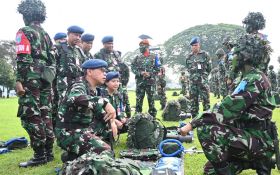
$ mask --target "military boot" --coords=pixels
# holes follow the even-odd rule
[[[44,149],[41,148],[37,149],[39,148],[35,149],[34,150],[34,157],[29,160],[30,161],[20,163],[19,165],[20,167],[24,167],[24,168],[36,166],[46,164],[47,162],[47,160],[45,156],[45,152]]]
[[[78,155],[74,153],[70,152],[63,152],[61,155],[61,159],[63,163],[66,163],[67,161],[71,161],[79,157],[78,156]]]
[[[51,146],[46,146],[45,157],[46,155],[47,162],[50,162],[54,160],[53,147],[51,143]]]

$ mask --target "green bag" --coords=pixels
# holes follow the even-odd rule
[[[164,129],[162,125],[155,119],[149,114],[137,113],[134,117],[130,118],[128,122],[128,129],[127,144],[128,148],[132,148],[141,149],[151,148],[155,149],[163,139],[164,135]]]
[[[166,121],[178,121],[180,120],[181,108],[181,107],[179,102],[175,100],[171,100],[167,102],[166,106],[163,111],[162,116],[163,120]]]
[[[56,73],[56,71],[54,67],[52,66],[44,66],[43,69],[41,76],[41,78],[45,80],[50,83],[52,83],[55,77]]]
[[[63,165],[62,170],[59,175],[78,175],[76,174],[83,175],[143,175],[140,171],[140,167],[133,160],[129,159],[113,159],[108,151],[105,151],[100,154],[93,153],[93,152],[85,154],[74,160],[66,163]]]

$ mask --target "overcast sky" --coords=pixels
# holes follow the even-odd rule
[[[97,52],[102,46],[101,40],[104,35],[114,35],[114,47],[124,53],[136,49],[140,40],[137,38],[141,34],[147,34],[153,37],[152,43],[153,45],[162,43],[174,35],[190,27],[203,24],[216,24],[221,23],[242,25],[242,21],[249,12],[262,12],[266,20],[266,28],[260,32],[267,34],[274,51],[271,64],[278,65],[277,58],[280,54],[280,47],[279,6],[276,5],[277,1],[269,0],[175,0],[104,0],[43,0],[47,9],[47,19],[42,25],[52,38],[58,32],[65,32],[70,25],[78,25],[85,29],[85,33],[91,33],[95,35],[92,53]],[[20,0],[6,0],[0,7],[1,30],[0,35],[0,39],[13,40],[18,29],[24,25],[22,17],[16,10]]]

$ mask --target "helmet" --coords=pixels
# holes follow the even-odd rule
[[[262,13],[258,12],[249,12],[249,13],[242,22],[244,25],[245,23],[246,32],[250,33],[254,33],[252,32],[257,31],[265,28],[265,23],[266,21],[263,16]]]
[[[269,70],[273,70],[274,66],[272,65],[270,65],[269,68]]]
[[[36,21],[42,23],[45,21],[46,17],[46,8],[43,2],[39,0],[22,0],[20,4],[18,5],[17,10],[19,13],[23,15],[23,18],[26,25],[30,24],[32,22]]]
[[[222,56],[226,54],[225,53],[223,49],[221,48],[220,48],[214,53],[218,56]]]
[[[238,65],[237,65],[239,68],[246,64],[252,65],[254,67],[258,67],[265,62],[265,59],[268,58],[272,51],[272,49],[270,46],[268,41],[260,37],[256,34],[247,34],[239,38],[236,45],[233,50],[233,54],[237,56],[238,60]]]

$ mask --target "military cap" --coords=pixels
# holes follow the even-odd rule
[[[81,38],[82,41],[87,42],[93,41],[95,37],[94,35],[90,34],[86,33],[88,34],[83,34]]]
[[[106,76],[106,81],[109,81],[115,78],[119,78],[119,72],[117,72],[111,71],[113,72],[108,72]]]
[[[67,31],[71,33],[77,33],[82,34],[84,31],[84,29],[78,26],[74,25],[69,27],[68,27]]]
[[[95,69],[103,67],[107,67],[108,66],[107,62],[103,61],[105,60],[97,59],[90,59],[86,61],[82,64],[82,68],[85,69]]]
[[[104,38],[103,36],[102,43],[105,44],[103,43],[113,42],[113,36],[105,36]]]
[[[58,32],[60,33],[56,33],[54,37],[54,40],[62,39],[67,37],[67,34],[62,32]]]
[[[190,42],[190,45],[193,45],[197,43],[200,43],[200,41],[199,37],[196,36],[192,38]]]

